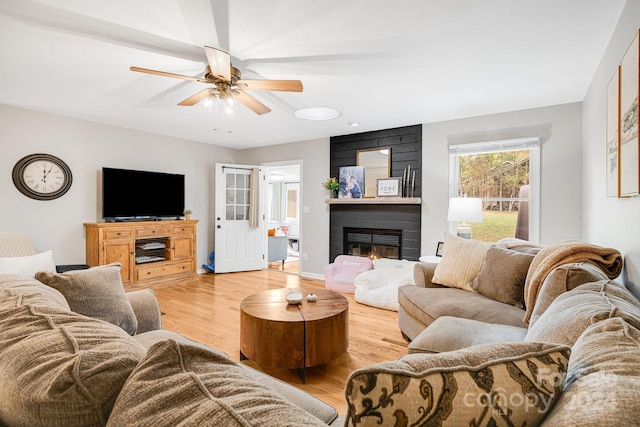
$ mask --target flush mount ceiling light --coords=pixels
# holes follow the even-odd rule
[[[354,127],[360,126],[359,125],[360,123],[356,121],[351,121],[347,122],[347,125]]]
[[[304,107],[298,109],[294,111],[294,116],[301,119],[318,121],[322,121],[331,120],[336,118],[340,116],[340,112],[335,109],[330,107],[314,106]]]

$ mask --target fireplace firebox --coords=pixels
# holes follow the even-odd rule
[[[378,229],[364,228],[344,227],[343,232],[344,246],[343,253],[352,255],[368,257],[373,260],[381,258],[402,259],[402,230],[388,229]]]

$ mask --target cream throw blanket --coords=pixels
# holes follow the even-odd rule
[[[557,267],[564,264],[580,262],[588,262],[598,267],[612,280],[622,272],[623,259],[620,252],[615,249],[602,247],[575,240],[570,240],[545,247],[535,256],[529,268],[525,282],[524,295],[526,307],[524,322],[528,323],[541,287],[547,276]]]

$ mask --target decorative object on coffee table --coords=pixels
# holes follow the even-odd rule
[[[296,305],[301,303],[301,302],[303,298],[303,294],[299,292],[290,292],[285,296],[285,300],[290,304]]]

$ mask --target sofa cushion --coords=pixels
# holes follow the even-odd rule
[[[547,276],[542,285],[534,306],[529,323],[531,327],[538,319],[558,296],[583,284],[608,279],[601,269],[589,263],[582,262],[562,265],[556,268]]]
[[[14,275],[0,275],[0,309],[14,307],[18,305],[30,304],[55,307],[65,310],[71,310],[64,296],[57,290],[47,286],[35,279],[24,276]]]
[[[322,421],[297,407],[266,387],[255,382],[245,374],[242,368],[228,358],[200,347],[181,343],[171,339],[154,344],[127,381],[118,398],[107,426],[147,426],[156,424],[160,419],[164,425],[211,425],[214,419],[216,425],[233,426],[243,426],[258,425],[262,426],[325,425]]]
[[[104,425],[123,384],[144,354],[144,348],[123,330],[108,323],[59,308],[27,304],[0,310],[0,409],[0,420],[7,425],[50,426]]]
[[[43,271],[56,272],[56,267],[51,250],[45,252],[29,256],[11,257],[0,257],[0,274],[12,274],[25,276],[33,278],[38,271]]]
[[[430,324],[436,319],[443,316],[450,316],[476,320],[482,322],[508,325],[527,328],[527,325],[523,322],[524,310],[513,306],[501,303],[474,292],[470,292],[453,288],[424,288],[416,286],[401,286],[398,292],[399,303],[405,313],[421,322],[426,326]]]
[[[622,318],[616,317],[601,321],[587,328],[573,346],[565,386],[558,402],[546,419],[543,425],[551,427],[572,427],[628,426],[637,425],[640,415],[640,405],[638,405],[638,393],[640,389],[640,331],[627,323]]]
[[[235,365],[241,367],[243,372],[253,381],[278,393],[288,401],[294,404],[328,424],[332,423],[338,416],[337,411],[331,406],[317,398],[307,393],[303,392],[298,388],[285,382],[243,364]],[[228,358],[228,355],[218,349],[206,345],[189,339],[175,332],[164,330],[155,330],[136,335],[135,338],[147,348],[166,340],[171,339],[179,343],[200,347],[210,352],[216,353],[222,358]]]
[[[472,282],[479,272],[481,268],[484,257],[490,244],[482,242],[458,237],[453,235],[448,234],[445,236],[442,259],[435,270],[432,282],[450,287],[458,288],[472,291]]]
[[[527,329],[508,325],[490,324],[473,320],[447,316],[438,318],[408,345],[408,353],[437,353],[458,350],[481,344],[496,343],[514,341],[522,341],[526,335]]]
[[[640,328],[640,302],[623,286],[615,282],[607,280],[584,284],[559,296],[528,330],[525,341],[556,343],[573,346],[582,333],[591,325],[608,318],[621,317],[636,328]]]
[[[507,343],[481,345],[458,351],[436,354],[411,354],[393,362],[385,362],[356,370],[350,375],[346,387],[348,410],[347,417],[349,425],[368,426],[391,425],[432,425],[445,426],[478,425],[537,425],[558,399],[563,385],[570,353],[570,347],[538,343],[511,342]]]
[[[487,297],[503,303],[509,304],[520,308],[524,308],[524,285],[528,269],[534,256],[530,254],[523,253],[513,250],[496,247],[490,247],[487,251],[480,271],[477,276],[473,281],[472,286],[475,291]]]
[[[65,297],[72,311],[91,317],[106,321],[122,328],[131,335],[135,334],[137,327],[137,320],[132,307],[125,293],[120,273],[121,263],[113,263],[108,265],[95,267],[84,270],[75,270],[60,274],[41,272],[36,274],[36,278],[47,285],[60,291]]]

